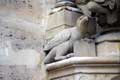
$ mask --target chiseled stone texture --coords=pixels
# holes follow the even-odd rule
[[[41,56],[41,47],[43,46],[44,42],[44,34],[46,25],[47,9],[46,2],[43,1],[45,0],[0,0],[0,80],[41,80],[41,76],[40,75],[42,74],[39,66],[44,56]],[[49,5],[49,6],[54,5],[50,3]],[[48,1],[52,1],[51,0],[47,0],[47,2],[49,3]]]
[[[56,27],[52,29],[46,31],[46,37],[48,40],[52,39],[55,35],[66,28],[71,27],[67,25],[62,25],[57,27]]]
[[[46,8],[42,6],[46,4],[45,3],[43,4],[44,1],[42,0],[38,1],[40,0],[0,0],[0,11],[1,9],[0,16],[0,43],[4,43],[6,41],[10,41],[14,50],[24,49],[28,48],[32,49],[39,48],[36,50],[40,50],[40,49],[44,42],[43,41],[45,40],[43,40],[46,24],[45,22],[46,18],[42,16],[44,15],[42,14],[46,14],[44,10],[43,12],[43,9],[46,10]]]
[[[41,63],[44,57],[45,56],[41,55],[43,53],[38,53],[37,51],[30,49],[20,50],[15,52],[13,49],[10,49],[6,47],[4,48],[3,49],[4,54],[0,53],[0,80],[39,80],[37,79],[41,80],[42,76],[42,74],[41,76],[42,72],[40,68]]]
[[[25,24],[21,22],[17,23],[17,21],[15,24],[14,20],[15,21],[14,19],[13,22],[9,20],[13,20],[11,19],[7,20],[8,18],[5,20],[9,22],[6,22],[2,21],[2,19],[0,19],[1,20],[0,24],[1,24],[0,27],[1,25],[0,30],[0,43],[5,43],[6,41],[10,41],[13,46],[11,46],[15,49],[13,50],[19,50],[27,48],[29,48],[33,49],[37,48],[41,49],[40,48],[42,45],[42,40],[43,42],[42,37],[43,36],[39,34],[44,34],[40,31],[40,27],[39,29],[38,25],[27,23]]]
[[[31,50],[34,50],[39,54],[41,54],[40,51],[43,44],[42,41],[42,36],[40,34],[43,32],[39,32],[40,28],[34,28],[39,26],[31,23],[27,23],[27,25],[20,21],[19,23],[13,21],[18,21],[13,19],[15,18],[7,18],[5,17],[1,19],[0,26],[0,66],[0,80],[38,80],[40,77],[39,68],[36,67],[39,63],[38,61],[36,65],[36,59],[34,62],[34,58],[35,54],[33,52],[31,56]],[[35,69],[30,68],[26,68],[32,66],[31,63],[34,65],[35,64],[36,66],[34,67]],[[14,66],[12,69],[9,65]],[[40,59],[40,57],[36,55],[39,59]],[[28,50],[29,48],[30,50]],[[30,66],[29,64],[30,62]],[[27,50],[29,51],[26,51]],[[26,66],[27,64],[27,67]],[[36,69],[37,68],[37,71]],[[34,78],[36,79],[33,79]]]
[[[115,77],[120,75],[115,74],[77,74],[75,75],[63,76],[63,77],[56,79],[51,79],[54,80],[113,80],[111,79]],[[120,79],[119,77],[118,80]]]
[[[83,40],[79,41],[76,41],[74,44],[74,52],[76,56],[85,57],[89,57],[87,56],[91,57],[95,57],[97,53],[96,52],[96,47],[94,42],[89,43],[85,41],[81,41]]]
[[[37,75],[41,73],[40,72],[39,68],[28,68],[28,67],[24,65],[20,66],[14,65],[6,66],[8,65],[0,65],[0,80],[40,80],[40,75]]]
[[[110,57],[111,56],[115,56],[120,57],[120,32],[116,32],[118,31],[114,32],[113,32],[99,36],[96,40],[97,46],[96,44],[97,48],[97,55],[100,56],[106,56]]]
[[[54,8],[50,11],[54,13],[50,14],[49,13],[48,20],[48,26],[46,31],[47,39],[50,39],[56,34],[62,30],[66,28],[69,28],[75,26],[76,22],[76,21],[78,18],[79,16],[80,18],[81,13],[80,13],[76,11],[70,11],[70,9],[75,9],[79,11],[79,9],[75,8],[68,7],[69,10],[68,11],[66,6],[66,8],[63,6],[64,7]]]
[[[75,26],[76,22],[76,21],[81,14],[81,13],[73,11],[67,10],[67,8],[61,7],[60,6],[60,10],[58,7],[58,11],[57,8],[53,8],[53,12],[55,10],[57,11],[53,13],[49,15],[48,24],[49,25],[47,29],[48,29],[48,30],[62,25]],[[75,9],[77,9],[76,7]],[[68,6],[68,8],[69,8],[69,7]],[[71,7],[70,6],[70,8],[71,8]]]
[[[46,65],[48,72],[48,76],[49,80],[113,80],[115,78],[119,78],[116,80],[119,80],[120,78],[120,64],[119,64],[120,62],[118,57],[72,57],[64,60],[49,64]]]
[[[118,56],[119,58],[120,54],[120,42],[102,42],[104,43],[99,43],[101,44],[97,45],[97,48],[98,56]]]

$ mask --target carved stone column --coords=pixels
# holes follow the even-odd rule
[[[75,0],[57,0],[57,2],[54,7],[49,14],[48,22],[48,26],[46,31],[47,35],[47,39],[51,39],[54,35],[66,28],[72,27],[75,26],[77,18],[80,16],[81,16],[82,13],[81,13],[80,9],[77,8],[73,1]]]

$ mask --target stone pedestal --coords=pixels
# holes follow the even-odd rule
[[[48,76],[49,80],[115,80],[113,79],[118,80],[120,80],[120,60],[119,58],[111,57],[74,57],[67,59],[53,63],[46,65],[48,72]]]
[[[65,6],[61,6],[63,7],[53,8],[49,15],[48,24],[47,31],[46,29],[47,34],[47,38],[50,39],[51,38],[56,34],[62,30],[66,28],[67,28],[75,26],[76,22],[76,21],[78,18],[79,17],[80,17],[82,13],[81,13],[79,9],[73,7]]]

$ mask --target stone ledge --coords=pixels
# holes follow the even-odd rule
[[[66,10],[78,13],[83,14],[81,10],[80,12],[80,9],[72,7],[67,6],[63,6],[58,8],[53,8],[53,9],[50,13],[49,11],[49,15],[50,15],[63,10]]]
[[[81,65],[85,64],[86,66],[86,63],[88,67],[89,66],[92,64],[94,66],[107,66],[107,63],[109,67],[111,63],[111,67],[113,64],[117,64],[117,67],[119,65],[120,67],[120,58],[118,57],[73,57],[71,58],[60,61],[49,64],[46,65],[46,67],[48,71],[51,70],[56,69],[67,66],[77,64],[81,64]],[[100,65],[95,65],[95,64],[99,64]]]
[[[120,42],[120,32],[111,32],[113,33],[105,34],[103,35],[98,37],[96,40],[97,43],[106,42],[104,41],[109,41],[116,42],[114,41]],[[112,36],[112,37],[111,38],[111,36]]]
[[[47,71],[48,69],[48,76],[49,80],[55,80],[59,79],[62,80],[66,80],[63,78],[69,77],[73,77],[73,79],[69,78],[71,79],[66,79],[69,80],[77,80],[79,79],[75,79],[78,74],[78,78],[79,77],[84,74],[85,75],[102,75],[102,76],[106,75],[110,76],[115,75],[119,75],[120,73],[120,59],[118,56],[117,58],[113,57],[73,57],[68,59],[67,59],[53,63],[49,64],[46,65]],[[89,79],[92,80],[98,80],[96,79]],[[111,80],[109,79],[103,79],[106,80]],[[106,78],[110,78],[108,77],[103,77]],[[100,76],[97,77],[100,78]]]

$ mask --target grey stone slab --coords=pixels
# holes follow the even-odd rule
[[[90,43],[89,43],[85,41],[76,41],[74,44],[74,51],[75,55],[82,57],[87,57],[87,56],[91,57],[92,55],[92,57],[96,56],[96,47],[94,42]]]
[[[120,68],[120,64],[118,63],[111,62],[111,61],[115,61],[113,60],[117,58],[107,57],[74,57],[69,59],[68,59],[61,61],[60,61],[53,63],[47,65],[48,72],[48,76],[49,80],[110,80],[117,77],[118,78],[119,78],[118,75],[120,74],[119,70]]]
[[[71,26],[66,25],[62,25],[48,30],[46,32],[46,39],[49,40],[53,38],[56,34],[65,29],[71,27]]]
[[[97,55],[100,56],[109,56],[107,57],[112,56],[120,57],[120,42],[109,42],[105,41],[107,42],[103,42],[97,45]]]
[[[64,8],[62,9],[61,7],[60,11],[58,8],[58,12],[56,7],[55,10],[56,9],[56,13],[55,11],[54,13],[49,15],[48,23],[48,27],[47,30],[48,30],[55,27],[63,25],[75,26],[77,18],[82,14],[72,11],[68,10]],[[54,10],[55,9],[53,9],[53,10]]]
[[[120,32],[113,32],[105,34],[99,36],[99,37],[96,38],[96,42],[98,43],[106,41],[118,41],[119,40],[120,42]]]

